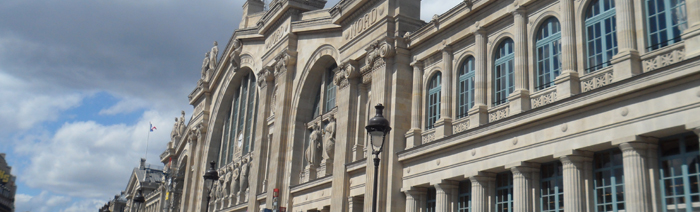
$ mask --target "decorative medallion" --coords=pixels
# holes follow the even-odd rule
[[[518,142],[518,138],[516,137],[515,136],[512,140],[513,145],[516,145]]]
[[[437,159],[436,161],[436,165],[438,165],[439,167],[440,163],[440,159]]]
[[[475,156],[476,152],[474,149],[473,149],[471,153],[472,156]]]
[[[567,124],[563,124],[561,127],[561,131],[564,132],[566,132],[568,128],[568,125]]]
[[[629,112],[628,108],[627,107],[623,107],[625,108],[622,108],[620,112],[623,117],[627,116]]]

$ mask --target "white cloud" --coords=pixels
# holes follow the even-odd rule
[[[105,204],[105,201],[103,201],[96,199],[85,199],[87,200],[82,200],[74,202],[72,205],[67,208],[63,210],[60,211],[62,212],[93,212],[97,210],[103,205]]]
[[[161,165],[158,156],[164,149],[169,139],[170,129],[172,125],[171,118],[163,116],[159,113],[154,111],[146,111],[136,124],[132,125],[119,124],[115,125],[104,125],[91,121],[66,123],[58,129],[52,137],[48,138],[37,137],[35,141],[18,143],[16,147],[17,152],[28,156],[30,162],[21,174],[20,181],[33,188],[39,188],[55,193],[74,197],[97,198],[107,198],[123,190],[130,176],[132,169],[138,165],[138,158],[144,157],[147,137],[150,137],[148,163]],[[160,128],[147,136],[149,121]]]
[[[456,6],[464,0],[422,0],[421,3],[421,12],[420,16],[421,20],[428,22],[431,21],[432,17],[436,14],[440,15],[450,9]]]
[[[39,212],[44,212],[57,211],[61,208],[66,207],[71,200],[71,198],[64,196],[50,194],[49,192],[43,191],[39,195],[35,196],[24,194],[17,194],[15,198],[15,211],[22,212],[26,211]]]

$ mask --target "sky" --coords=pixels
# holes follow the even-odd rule
[[[116,1],[92,0],[1,0],[0,5],[0,104],[0,152],[7,153],[7,160],[17,178],[16,211],[59,212],[95,211],[124,189],[132,171],[147,154],[147,163],[163,166],[158,157],[166,147],[174,120],[184,110],[188,119],[193,108],[188,103],[187,96],[195,87],[200,75],[203,56],[211,48],[214,41],[219,41],[221,52],[241,19],[241,10],[244,0],[122,0]],[[422,4],[421,19],[429,21],[433,15],[443,13],[463,0],[424,0]],[[334,6],[340,0],[329,0],[325,7]],[[149,123],[158,128],[149,134]]]

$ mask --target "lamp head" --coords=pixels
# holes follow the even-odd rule
[[[365,127],[368,133],[372,137],[370,137],[373,148],[377,148],[379,149],[374,151],[381,151],[385,138],[386,134],[388,134],[391,130],[391,128],[388,120],[383,116],[383,112],[384,106],[380,103],[375,106],[376,111],[376,115],[370,119],[367,126]]]

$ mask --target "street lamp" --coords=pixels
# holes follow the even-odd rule
[[[205,181],[205,187],[210,187],[207,197],[206,212],[208,212],[209,205],[211,197],[211,193],[213,188],[214,182],[219,179],[218,173],[215,169],[216,162],[215,161],[211,161],[210,163],[210,167],[205,173],[203,177]]]
[[[375,169],[374,174],[374,185],[372,205],[372,212],[376,212],[377,196],[377,188],[378,168],[380,160],[378,156],[382,150],[386,135],[391,131],[391,127],[389,125],[389,121],[383,117],[383,111],[384,107],[381,103],[375,106],[376,112],[376,116],[370,119],[367,126],[365,127],[369,135],[372,146],[372,152],[375,156],[374,161],[374,165]]]
[[[133,201],[135,206],[138,212],[140,210],[142,205],[145,201],[145,199],[143,195],[142,194],[142,190],[139,188],[137,191],[136,195],[134,197]]]

